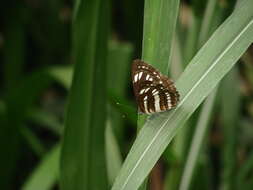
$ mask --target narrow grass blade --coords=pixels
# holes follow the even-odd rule
[[[210,30],[211,22],[213,18],[213,14],[215,13],[215,9],[217,1],[218,0],[208,0],[207,6],[206,9],[202,22],[201,26],[200,31],[198,42],[198,46],[201,47],[205,42],[207,40],[210,33]]]
[[[221,173],[221,181],[220,190],[230,190],[235,188],[236,175],[233,175],[236,173],[237,157],[237,147],[236,147],[238,136],[238,131],[239,123],[238,121],[240,117],[240,92],[239,88],[240,84],[239,82],[240,80],[238,75],[238,71],[235,67],[224,79],[225,79],[222,84],[222,102],[221,106],[222,125],[223,140],[222,147],[222,161],[223,165]]]
[[[171,57],[171,53],[172,41],[175,29],[178,14],[179,0],[160,0],[154,1],[150,0],[146,0],[144,10],[144,23],[143,40],[142,55],[142,59],[150,64],[155,65],[158,70],[165,74],[168,74],[168,70],[169,62]]]
[[[128,81],[130,80],[130,64],[133,52],[133,48],[130,44],[121,42],[114,41],[110,41],[109,45],[108,58],[107,71],[106,69],[107,75],[107,83],[108,105],[108,117],[111,123],[112,130],[117,138],[118,142],[120,143],[124,142],[124,138],[125,132],[124,128],[125,124],[124,114],[115,107],[116,103],[118,104],[123,103],[122,107],[123,106],[128,106],[127,102],[118,101],[120,98],[125,99],[127,98],[126,94],[128,85]]]
[[[25,63],[26,51],[26,43],[25,45],[26,38],[25,34],[26,30],[26,18],[24,13],[28,11],[25,6],[23,2],[16,2],[14,6],[9,6],[12,4],[7,4],[3,1],[1,7],[5,7],[5,9],[1,9],[1,17],[2,23],[5,23],[2,32],[1,37],[3,41],[1,51],[1,88],[1,95],[6,95],[6,92],[11,91],[16,88],[22,78]],[[5,114],[0,116],[0,146],[1,150],[0,166],[1,170],[0,177],[0,187],[3,189],[12,189],[12,183],[15,173],[14,169],[19,158],[19,142],[20,138],[18,131],[18,127],[19,122],[14,124],[14,122],[16,119],[14,115],[13,116],[3,113]],[[13,124],[8,121],[8,117]],[[9,107],[7,103],[5,107]],[[7,108],[8,113],[10,108]],[[19,109],[23,109],[20,106]]]
[[[249,154],[247,161],[246,159],[242,166],[239,170],[237,176],[237,185],[235,189],[240,189],[242,186],[245,190],[249,190],[252,189],[252,178],[253,162],[253,152],[252,150]]]
[[[215,89],[207,98],[202,108],[199,118],[192,141],[185,165],[181,181],[179,188],[179,190],[188,190],[190,187],[190,185],[194,172],[199,156],[201,152],[202,145],[208,128],[208,124],[212,111],[217,91],[217,89]]]
[[[110,41],[109,44],[107,71],[107,88],[112,92],[122,97],[126,96],[126,94],[127,84],[130,78],[130,65],[131,59],[133,52],[133,48],[131,44],[114,41]]]
[[[107,169],[109,181],[112,184],[115,179],[115,178],[120,170],[122,163],[122,159],[117,141],[113,132],[111,124],[109,120],[108,119],[107,123],[105,135],[106,143],[106,153]]]
[[[52,81],[52,79],[43,69],[26,77],[18,82],[18,85],[10,89],[6,95],[4,102],[5,104],[5,111],[0,116],[0,124],[1,128],[0,137],[0,146],[1,152],[0,163],[0,167],[2,171],[0,174],[0,186],[5,189],[9,189],[9,185],[12,185],[10,178],[11,178],[15,168],[19,154],[21,142],[20,133],[19,134],[20,129],[23,125],[24,119],[27,112],[42,93],[44,89],[48,87]]]
[[[178,188],[184,189],[188,189],[192,180],[195,171],[199,153],[202,146],[204,135],[206,132],[208,125],[207,119],[209,119],[212,109],[217,90],[213,90],[216,91],[209,95],[203,104],[202,109],[199,115],[196,128],[194,125],[194,129],[190,129],[183,128],[175,139],[179,138],[181,133],[189,134],[189,130],[194,130],[194,134],[192,134],[192,138],[187,137],[191,142],[187,142],[192,146],[186,147],[185,145],[185,149],[189,149],[187,158],[184,164],[184,169],[181,174]],[[209,36],[210,38],[210,33],[211,21],[213,21],[213,16],[215,13],[215,7],[217,3],[216,0],[209,0],[206,6],[204,14],[201,25],[198,39],[195,44],[198,49],[207,41]],[[183,136],[181,140],[185,143],[187,136]],[[185,155],[181,155],[186,158],[186,153]],[[188,121],[186,125],[190,122]],[[215,29],[217,29],[217,25]],[[193,127],[191,124],[191,128]]]
[[[52,189],[54,184],[55,185],[58,179],[59,173],[59,155],[60,149],[59,145],[55,145],[52,150],[47,153],[42,160],[28,178],[22,188],[22,190],[45,190]]]
[[[183,58],[183,62],[184,66],[187,66],[197,51],[198,49],[197,43],[199,35],[198,37],[198,35],[200,28],[200,24],[201,22],[199,18],[193,13],[191,13],[190,16],[190,26],[188,29],[187,34],[186,41],[183,47],[184,47]]]
[[[108,189],[106,168],[105,151],[105,140],[104,135],[105,131],[106,111],[106,73],[107,47],[108,32],[109,2],[100,0],[80,0],[76,2],[74,19],[73,24],[73,53],[75,61],[75,67],[72,84],[69,97],[69,103],[67,109],[61,156],[60,175],[60,184],[62,190],[66,190],[73,189],[77,190],[90,189]]]
[[[40,125],[41,125],[45,128],[52,132],[56,135],[60,136],[62,133],[63,128],[62,123],[61,123],[59,118],[55,115],[53,115],[53,114],[38,108],[31,108],[26,115],[26,119],[30,122]]]
[[[168,71],[171,59],[172,43],[175,30],[178,13],[179,5],[179,0],[159,0],[155,1],[149,0],[145,0],[144,15],[143,37],[142,52],[142,59],[148,63],[154,66],[161,72],[168,75]],[[137,127],[139,131],[146,120],[146,116],[138,116]],[[139,189],[146,189],[147,184],[147,180],[146,180]]]
[[[116,190],[121,189],[129,189],[133,190],[138,188],[141,184],[172,139],[176,134],[180,128],[194,111],[213,89],[224,76],[232,67],[253,41],[253,11],[252,13],[253,4],[253,0],[245,0],[238,9],[236,9],[233,13],[216,31],[208,41],[193,59],[183,73],[176,83],[176,85],[181,95],[181,99],[177,107],[171,111],[151,116],[140,131],[134,144],[114,184],[112,189]]]
[[[33,132],[33,131],[28,128],[29,127],[23,126],[22,127],[20,130],[20,132],[23,137],[27,143],[38,157],[40,158],[46,151],[46,150],[42,143],[38,138]]]
[[[178,35],[176,34],[175,33],[173,41],[172,56],[172,60],[170,72],[172,77],[174,80],[178,79],[180,75],[183,71],[182,48],[180,45],[179,38],[178,40]]]

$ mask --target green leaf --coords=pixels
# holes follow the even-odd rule
[[[73,73],[73,67],[71,66],[54,66],[48,69],[49,74],[51,74],[56,80],[57,81],[67,89],[69,89],[71,85]]]
[[[160,0],[154,1],[150,0],[146,0],[144,10],[144,25],[143,38],[142,55],[142,59],[148,63],[156,66],[158,70],[165,74],[168,74],[168,70],[171,57],[171,53],[172,41],[176,25],[177,18],[178,14],[179,0]]]
[[[0,126],[1,124],[0,133],[0,147],[2,151],[0,159],[0,168],[3,170],[0,174],[2,180],[0,180],[0,187],[6,187],[5,189],[9,189],[5,185],[10,185],[12,180],[6,178],[10,178],[12,173],[16,173],[14,171],[16,165],[20,150],[21,140],[19,131],[23,126],[25,120],[25,116],[30,107],[31,107],[41,94],[52,82],[52,78],[43,70],[39,70],[26,77],[22,80],[20,80],[18,84],[9,90],[5,98],[5,111],[0,116]]]
[[[131,44],[116,41],[112,39],[109,43],[108,59],[107,70],[107,84],[108,106],[108,114],[107,116],[111,123],[111,125],[117,139],[121,146],[124,140],[125,132],[125,121],[124,117],[127,116],[127,119],[132,119],[133,112],[130,114],[122,113],[118,105],[120,101],[124,111],[127,110],[127,106],[129,106],[128,102],[126,97],[128,88],[129,88],[128,83],[130,79],[130,66],[129,64],[131,61],[133,50],[133,48]],[[120,99],[124,100],[123,102],[118,100]],[[115,109],[115,105],[118,107]],[[136,123],[136,116],[135,121]]]
[[[105,135],[106,141],[106,154],[107,168],[108,176],[110,183],[113,183],[114,180],[120,170],[122,164],[122,160],[118,144],[113,132],[112,127],[110,121],[107,121],[106,131]]]
[[[33,131],[28,128],[29,127],[23,126],[22,127],[20,130],[20,132],[23,136],[27,142],[27,143],[38,157],[40,157],[44,154],[46,150],[42,143],[38,138],[33,132]]]
[[[126,89],[128,81],[129,81],[130,77],[129,72],[130,74],[130,67],[129,63],[130,63],[133,51],[133,48],[131,44],[114,41],[110,41],[109,46],[107,70],[107,87],[110,91],[111,92],[120,96],[125,96]]]
[[[183,62],[184,66],[188,65],[190,61],[194,56],[198,49],[197,42],[199,37],[198,33],[199,35],[201,21],[199,17],[192,13],[190,16],[190,25],[187,32],[186,42],[181,46],[184,47],[183,58],[184,58]]]
[[[198,120],[195,128],[195,123],[190,124],[190,120],[187,121],[185,125],[190,125],[185,127],[180,131],[175,140],[180,142],[184,145],[183,150],[181,154],[181,161],[186,157],[186,149],[188,154],[185,160],[184,168],[182,168],[180,178],[181,176],[180,182],[178,182],[179,186],[178,188],[184,189],[188,189],[190,185],[194,175],[196,169],[197,161],[199,160],[199,156],[198,156],[201,151],[202,145],[208,126],[208,121],[211,114],[212,109],[214,102],[217,90],[213,90],[216,91],[209,95],[203,104],[201,112],[199,114]],[[207,41],[210,36],[211,21],[213,22],[214,19],[213,16],[217,12],[215,8],[216,4],[217,4],[216,0],[209,0],[206,7],[201,26],[200,31],[198,38],[198,44],[194,45],[199,48]],[[189,138],[190,131],[194,131],[191,138]],[[187,144],[191,144],[188,148]],[[186,139],[189,139],[187,143]],[[215,29],[219,26],[217,25]]]
[[[34,170],[28,178],[22,188],[22,190],[46,190],[51,189],[54,187],[52,186],[56,184],[58,178],[59,162],[59,155],[60,149],[59,145],[55,145],[52,150],[47,153],[42,160]]]
[[[208,38],[208,37],[210,33],[211,21],[213,20],[213,16],[215,13],[215,9],[217,2],[217,0],[208,0],[207,6],[205,11],[201,26],[198,42],[198,45],[201,47]]]
[[[51,131],[55,134],[59,136],[62,134],[63,127],[61,121],[60,123],[60,119],[55,115],[54,115],[51,113],[38,108],[31,108],[26,115],[26,119],[34,123],[39,125],[43,125],[43,127]]]
[[[221,26],[216,31],[208,41],[201,49],[187,67],[176,83],[176,85],[181,96],[181,99],[177,107],[169,112],[167,112],[150,116],[148,120],[140,132],[124,163],[122,168],[114,184],[112,189],[129,189],[133,190],[138,188],[144,180],[163,152],[181,127],[194,111],[213,89],[224,76],[232,67],[253,41],[253,11],[252,13],[253,4],[253,0],[245,0]]]
[[[183,71],[183,67],[182,54],[182,47],[180,45],[179,38],[178,40],[178,35],[176,34],[175,33],[173,41],[172,56],[172,60],[170,72],[171,76],[174,80],[178,79],[180,75]]]
[[[236,177],[234,174],[236,173],[237,157],[237,148],[236,144],[237,144],[239,124],[240,114],[240,102],[241,102],[239,86],[240,86],[240,81],[238,71],[235,67],[224,79],[222,82],[222,102],[221,106],[222,126],[223,137],[222,150],[222,165],[220,190],[231,190],[236,189],[235,186]]]
[[[101,0],[87,0],[83,1],[76,1],[75,11],[75,15],[73,23],[73,52],[75,63],[73,78],[69,96],[69,103],[66,112],[65,125],[62,148],[60,170],[61,168],[60,179],[61,190],[66,190],[73,189],[77,190],[90,189],[107,189],[108,187],[106,168],[105,151],[105,140],[106,102],[106,72],[107,48],[109,9],[109,3]]]
[[[120,116],[121,118],[124,117],[132,123],[130,124],[136,125],[137,115],[136,116],[137,111],[135,105],[130,101],[125,98],[123,98],[118,95],[111,93],[109,93],[109,102],[111,106],[112,109],[113,108],[112,112],[113,111],[117,112],[118,116],[116,117]],[[114,118],[116,115],[111,115],[110,117]],[[121,127],[122,133],[123,131]],[[112,124],[115,125],[115,123]],[[114,126],[117,127],[119,126]]]
[[[190,148],[185,165],[179,189],[182,190],[188,190],[190,187],[191,180],[192,180],[199,156],[201,154],[201,150],[204,140],[204,138],[207,132],[208,128],[208,122],[209,122],[213,107],[215,100],[217,89],[215,89],[207,98],[204,103],[200,114],[199,118],[191,144]]]
[[[237,175],[237,189],[241,188],[242,187],[247,190],[252,189],[252,177],[253,161],[253,151],[250,151],[248,155],[248,157],[244,162],[242,166],[240,168]]]

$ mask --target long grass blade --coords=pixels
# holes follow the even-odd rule
[[[202,146],[204,139],[206,133],[208,128],[208,124],[214,103],[217,91],[217,89],[215,89],[208,97],[203,106],[201,111],[197,125],[195,131],[196,131],[193,137],[187,159],[185,163],[185,167],[183,173],[180,185],[179,190],[188,190],[193,176],[194,170],[195,169]]]
[[[20,135],[19,130],[23,127],[27,112],[45,89],[52,83],[52,78],[44,70],[40,70],[35,72],[30,75],[25,77],[23,80],[19,80],[18,85],[10,89],[6,95],[5,100],[5,110],[0,116],[1,133],[0,134],[0,148],[3,150],[1,154],[1,161],[0,166],[3,172],[0,175],[3,180],[0,180],[0,186],[6,189],[10,189],[6,186],[13,184],[7,178],[11,177],[17,162],[19,150],[21,143]],[[6,142],[9,142],[7,147]]]
[[[179,0],[157,0],[159,1],[145,0],[144,17],[144,23],[143,40],[142,55],[142,59],[150,64],[155,65],[157,69],[159,69],[163,74],[168,74],[168,68],[171,56],[172,41],[176,25],[179,4]]]
[[[199,47],[204,44],[204,43],[208,38],[209,35],[211,22],[213,18],[213,14],[215,13],[215,8],[217,1],[218,0],[209,0],[207,4],[206,10],[203,18],[201,27],[200,32],[200,34],[198,42]]]
[[[83,1],[81,0],[76,2],[76,7],[73,25],[73,43],[74,47],[73,51],[75,62],[75,67],[72,84],[69,97],[69,102],[66,115],[61,157],[60,174],[60,184],[62,190],[66,190],[73,189],[77,190],[90,189],[104,189],[108,188],[106,168],[104,139],[106,114],[106,82],[105,78],[106,74],[107,47],[109,7],[108,2],[99,0],[89,0]]]
[[[236,146],[238,137],[238,133],[237,133],[239,125],[240,107],[240,103],[241,97],[240,99],[239,80],[238,71],[235,67],[224,79],[225,79],[222,84],[222,110],[221,114],[222,118],[222,124],[223,122],[222,129],[224,138],[222,145],[222,160],[223,166],[221,174],[221,181],[220,190],[229,190],[234,189],[235,185],[236,177],[234,174],[236,172],[237,158],[237,148]],[[233,94],[233,96],[230,95]]]
[[[25,140],[26,140],[27,143],[38,157],[42,157],[42,156],[46,151],[46,150],[42,143],[38,138],[33,132],[33,131],[28,128],[29,127],[23,126],[22,127],[20,130],[20,132]]]
[[[239,170],[237,176],[237,185],[235,189],[237,188],[238,189],[242,187],[244,187],[244,189],[248,190],[252,188],[252,180],[251,180],[253,165],[253,152],[252,150],[249,154],[248,158],[244,161],[244,163]]]
[[[48,152],[42,160],[34,170],[28,178],[22,188],[22,190],[35,190],[33,189],[40,190],[45,190],[52,189],[53,187],[56,183],[58,179],[59,175],[59,157],[60,149],[59,145],[55,145],[52,150]]]
[[[122,159],[117,141],[117,139],[116,139],[112,129],[111,123],[108,119],[107,123],[105,135],[106,143],[106,156],[107,166],[107,170],[109,181],[112,184],[115,179],[115,178],[120,170],[122,163]]]

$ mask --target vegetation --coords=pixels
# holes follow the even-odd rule
[[[232,190],[253,188],[252,122],[253,118],[253,57],[251,45],[253,41],[253,0],[191,0],[155,0],[135,1],[131,0],[115,1],[90,0],[18,1],[10,0],[2,3],[1,9],[0,52],[1,69],[0,118],[0,185],[1,189],[44,190],[56,189],[69,190],[102,190],[106,189],[119,190],[147,189],[154,190],[173,189],[171,190],[209,189]],[[176,108],[170,111],[149,116],[137,114],[137,106],[134,100],[130,77],[131,61],[136,58],[140,58],[172,78],[180,94],[180,100]]]

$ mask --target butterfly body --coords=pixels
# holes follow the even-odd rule
[[[167,77],[163,75],[158,71],[150,65],[138,59],[133,61],[132,68],[132,79],[134,91],[139,110],[142,113],[149,114],[166,111],[171,109],[176,106],[179,99],[179,94],[176,89],[172,81]]]

